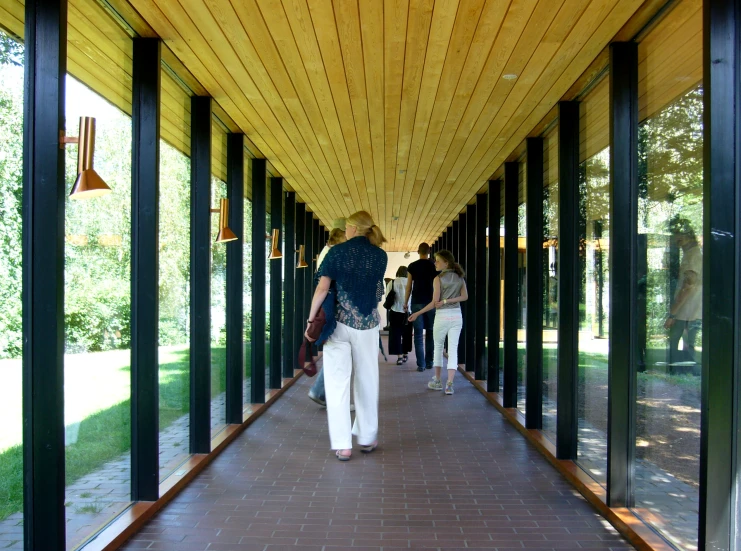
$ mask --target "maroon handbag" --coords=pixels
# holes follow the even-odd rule
[[[317,368],[312,353],[312,343],[317,341],[326,322],[326,316],[323,308],[320,308],[316,315],[314,321],[309,326],[304,337],[298,353],[298,367],[304,371],[307,376],[312,377],[317,374]]]

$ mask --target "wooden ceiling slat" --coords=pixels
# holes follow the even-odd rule
[[[575,25],[572,34],[574,38],[566,41],[572,48],[576,40],[576,54],[565,59],[563,64],[553,63],[541,75],[536,84],[536,91],[540,88],[540,93],[532,93],[524,99],[515,116],[508,120],[501,129],[486,136],[477,146],[479,150],[485,151],[493,145],[497,136],[503,133],[503,138],[487,155],[483,156],[477,165],[462,172],[460,178],[468,181],[475,182],[474,187],[483,181],[498,168],[507,157],[508,153],[518,146],[531,129],[547,114],[594,58],[604,49],[611,38],[621,28],[640,5],[641,0],[618,0],[618,2],[609,2],[607,6],[603,3],[593,2],[599,9],[591,7]],[[593,29],[586,42],[582,29]],[[459,197],[453,204],[460,204]],[[550,85],[546,93],[542,91]]]
[[[483,79],[469,116],[477,122],[467,120],[462,127],[450,128],[446,142],[450,144],[459,128],[461,137],[454,145],[462,151],[467,164],[475,165],[489,150],[473,151],[470,157],[466,157],[476,139],[492,129],[486,121],[503,120],[512,115],[506,109],[508,102],[515,108],[525,96],[525,92],[539,74],[542,66],[547,64],[559,44],[542,42],[543,38],[559,12],[563,0],[539,0],[536,4],[532,2],[519,4],[518,9],[508,14],[501,40],[497,40],[493,49],[498,55],[490,59],[492,67],[485,70],[489,78]],[[441,201],[437,201],[437,193],[444,193],[448,196],[462,190],[455,176],[448,176],[460,152],[449,156],[449,169],[439,176],[439,170],[446,154],[441,151],[437,158],[443,158],[433,168],[427,179],[432,190],[426,202],[420,206],[420,215],[427,220],[427,226],[418,227],[418,232],[428,232],[429,228],[439,224],[439,219],[445,217],[445,211],[440,208]],[[528,63],[532,60],[541,61],[542,65],[530,68]],[[518,75],[516,80],[501,79],[504,74]],[[536,48],[542,48],[542,57],[535,58]],[[466,196],[466,200],[476,192],[469,187]],[[579,6],[580,2],[571,2],[572,6]],[[496,118],[504,110],[504,116]],[[567,23],[573,25],[573,19]],[[464,168],[459,161],[458,166]]]
[[[325,68],[308,5],[305,0],[284,0],[283,5],[285,16],[288,20],[291,31],[285,38],[292,35],[321,110],[327,127],[334,144],[342,143],[345,147],[339,151],[342,159],[346,153],[351,169],[351,176],[347,172],[347,167],[343,169],[348,187],[348,191],[354,205],[360,205],[365,191],[356,183],[364,177],[357,142],[354,136],[354,127],[351,120],[341,116],[333,95],[334,91],[331,87]],[[270,30],[277,42],[277,31]],[[267,15],[268,10],[262,10]],[[271,12],[271,17],[277,14]]]
[[[476,31],[475,39],[479,46],[465,63],[472,65],[480,73],[480,77],[475,81],[468,80],[461,83],[463,87],[460,93],[456,91],[456,97],[451,110],[452,114],[447,130],[443,129],[443,144],[447,151],[453,142],[453,148],[462,148],[471,135],[475,123],[500,80],[502,73],[529,21],[537,4],[537,0],[525,0],[509,7],[505,19],[497,23],[495,7],[501,13],[506,7],[490,3],[482,16],[482,28]],[[414,202],[415,206],[414,219],[426,216],[433,203],[446,196],[458,183],[454,178],[439,182],[428,176],[420,200]],[[425,225],[417,226],[417,235],[410,235],[411,239],[422,240],[421,235],[428,231]],[[513,85],[508,81],[503,81],[499,91],[502,101],[506,96],[505,90]],[[436,177],[443,159],[432,168]],[[460,135],[457,142],[453,140],[457,130]],[[488,35],[491,41],[484,41]]]
[[[251,16],[249,25],[244,25],[246,31],[263,62],[285,73],[287,88],[289,83],[294,88],[296,97],[289,100],[298,102],[305,111],[312,132],[326,158],[336,189],[337,199],[340,205],[349,210],[353,207],[349,192],[343,189],[342,183],[354,183],[351,166],[338,123],[334,134],[326,123],[307,74],[280,0],[259,0],[259,6],[252,0],[235,5],[242,20],[260,11],[261,17]]]
[[[393,226],[394,230],[390,237],[392,245],[403,246],[401,239],[404,225],[401,221],[409,203],[413,184],[413,180],[409,186],[405,185],[410,151],[413,135],[415,118],[421,86],[434,6],[434,0],[417,0],[411,2],[408,16],[401,103],[394,189],[394,204],[402,207],[393,215],[401,217]]]
[[[298,100],[290,79],[286,74],[280,57],[272,46],[272,40],[269,36],[263,36],[262,53],[267,58],[263,61],[255,48],[247,29],[255,31],[262,21],[256,4],[239,2],[233,6],[219,1],[207,0],[206,4],[218,27],[224,32],[236,55],[252,81],[251,87],[248,80],[243,88],[248,96],[252,94],[265,101],[284,124],[284,128],[300,155],[306,160],[310,173],[305,174],[306,180],[317,188],[317,196],[323,201],[325,206],[331,208],[336,205],[336,196],[340,189],[336,187],[334,177],[304,111],[302,104]],[[244,13],[246,7],[251,8],[251,14]],[[226,65],[233,69],[233,62]],[[270,73],[265,69],[271,67]]]
[[[317,34],[324,59],[329,60],[329,64],[345,69],[330,75],[330,79],[338,79],[337,86],[343,92],[346,88],[351,107],[363,169],[364,180],[357,184],[365,188],[366,202],[362,202],[364,207],[377,221],[379,215],[372,146],[365,77],[364,63],[358,6],[355,2],[325,0],[321,2],[312,2],[310,8],[317,30]],[[316,25],[320,21],[327,22],[323,32],[321,25]]]
[[[405,58],[407,24],[409,9],[409,2],[405,0],[384,0],[384,126],[385,130],[384,145],[385,157],[384,182],[386,213],[386,218],[380,225],[392,247],[394,246],[395,230],[399,214],[399,206],[396,202],[394,192],[397,170],[396,165],[403,84],[403,72],[404,64],[400,61]]]
[[[365,71],[366,97],[371,138],[377,214],[376,223],[380,225],[384,232],[386,228],[385,223],[390,210],[385,203],[385,166],[384,162],[385,146],[384,142],[385,124],[384,101],[384,59],[379,53],[384,51],[384,4],[378,0],[359,0],[363,54]],[[343,215],[350,214],[354,210],[351,206]]]
[[[427,174],[433,161],[435,152],[467,57],[476,31],[485,2],[484,0],[464,0],[459,3],[455,21],[435,98],[419,163],[415,172],[409,181],[412,186],[414,181],[421,180],[425,181],[422,191],[422,200],[426,200],[432,192],[423,188],[428,184]],[[400,244],[403,250],[413,247],[411,239],[407,238]],[[411,218],[415,221],[417,226],[424,223],[423,219],[417,217],[416,212]],[[408,214],[404,219],[410,219]]]
[[[441,77],[446,56],[457,13],[458,4],[457,0],[436,5],[433,14],[418,102],[416,108],[414,127],[408,160],[404,187],[405,195],[402,199],[402,207],[409,213],[409,206],[417,203],[424,183],[424,179],[417,179],[416,176],[425,142],[437,91]],[[402,233],[413,223],[407,215]]]
[[[166,15],[154,0],[132,0],[132,4],[143,14],[160,36],[165,37],[174,52],[225,110],[263,153],[268,156],[284,176],[295,178],[297,182],[306,186],[301,173],[293,163],[293,156],[288,155],[270,130],[278,124],[271,125],[270,113],[265,113],[267,124],[248,101],[240,102],[239,107],[235,102],[244,96],[229,75],[217,81],[191,47],[191,43],[199,51],[204,50],[203,44],[195,40],[202,35],[195,28],[189,18],[180,16],[183,30],[191,38],[187,41],[183,39],[174,23],[170,21],[171,14]],[[168,3],[167,5],[179,11],[180,8]]]
[[[296,166],[305,170],[306,187],[301,190],[312,200],[320,204],[323,210],[334,201],[328,196],[326,182],[320,178],[320,172],[316,162],[286,106],[275,89],[273,82],[265,71],[260,72],[261,63],[246,65],[251,44],[245,34],[230,3],[222,2],[197,2],[190,4],[187,12],[171,7],[175,3],[167,2],[168,12],[189,26],[191,39],[203,43],[197,53],[204,63],[208,60],[222,83],[232,80],[238,89],[238,93],[260,113],[268,119],[273,119],[273,129],[278,138],[283,140],[284,148],[291,152]],[[216,36],[221,32],[226,40],[210,42],[204,36]],[[312,186],[312,179],[317,183]],[[198,20],[197,27],[193,21]]]

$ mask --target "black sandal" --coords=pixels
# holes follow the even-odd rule
[[[397,358],[396,364],[397,366],[401,366],[403,362],[401,358],[399,358],[398,360]]]
[[[407,354],[403,355],[402,361],[405,363],[407,362],[408,358]]]

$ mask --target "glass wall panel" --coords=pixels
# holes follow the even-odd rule
[[[578,429],[577,462],[602,485],[606,484],[607,450],[608,347],[609,343],[608,315],[609,311],[609,271],[608,267],[610,179],[609,172],[609,79],[606,75],[591,91],[580,104],[579,224],[580,260],[579,292],[578,383]]]
[[[212,437],[226,427],[226,407],[225,403],[226,381],[226,253],[227,244],[214,242],[219,230],[219,215],[215,212],[211,219],[211,233],[212,237],[211,254],[211,415]],[[212,205],[219,205],[222,198],[226,198],[227,192],[227,185],[221,180],[215,177],[211,181]],[[218,138],[214,136],[214,143]]]
[[[0,298],[3,306],[0,310],[0,420],[0,519],[1,547],[17,542],[16,547],[21,550],[23,538],[23,500],[22,351],[22,306],[21,297],[22,265],[22,189],[23,133],[24,47],[0,30],[0,46],[3,54],[0,58],[0,151]]]
[[[557,386],[558,318],[558,229],[559,221],[558,217],[559,207],[558,165],[558,127],[557,125],[544,136],[544,170],[543,239],[543,343],[542,361],[543,369],[543,414],[542,425],[544,434],[554,443],[556,439]]]
[[[504,279],[505,269],[504,264],[505,260],[504,249],[505,227],[504,220],[504,207],[505,203],[504,190],[505,186],[500,183],[500,275],[500,327],[499,364],[500,368],[499,373],[499,387],[501,392],[504,387],[504,287],[505,282]]]
[[[112,189],[111,194],[91,199],[67,200],[65,228],[65,411],[67,548],[73,548],[127,507],[130,502],[130,456],[131,440],[130,367],[131,179],[131,118],[70,76],[66,80],[66,127],[70,135],[76,135],[80,116],[96,117],[95,170]],[[66,147],[66,186],[70,190],[77,176],[77,147]]]
[[[269,258],[271,250],[271,242],[266,237],[263,241],[262,249],[265,260],[265,286],[264,290],[265,296],[265,329],[265,384],[266,392],[270,387],[271,338],[271,321],[270,317],[271,305],[271,300],[270,285],[271,279],[270,275],[271,265]],[[266,231],[266,235],[271,233],[271,214],[266,210],[266,221],[265,225]],[[267,198],[270,199],[270,178],[267,181]]]
[[[679,549],[697,549],[700,438],[702,327],[703,128],[702,53],[702,6],[700,1],[686,0],[677,5],[639,44],[639,110],[641,121],[639,128],[639,211],[638,218],[639,274],[636,357],[638,361],[636,419],[635,511]]]
[[[519,165],[520,170],[519,179],[520,183],[519,190],[518,217],[518,287],[517,336],[518,345],[517,360],[517,409],[524,414],[526,410],[526,323],[527,297],[527,209],[526,198],[527,181],[526,160],[522,159]]]
[[[189,455],[190,367],[190,190],[190,158],[161,139],[160,157],[159,250],[159,380],[160,480],[165,480]]]

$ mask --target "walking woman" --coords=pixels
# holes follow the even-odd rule
[[[460,303],[467,300],[468,296],[462,268],[455,261],[453,254],[445,249],[435,254],[435,265],[437,270],[441,272],[433,281],[433,299],[428,305],[410,316],[410,322],[420,315],[429,310],[436,309],[435,319],[433,328],[434,342],[434,356],[433,365],[435,369],[435,376],[428,384],[428,388],[435,390],[442,390],[441,373],[443,362],[443,349],[446,337],[448,338],[448,358],[447,381],[445,387],[445,394],[451,396],[454,392],[453,383],[457,365],[458,343],[462,327],[462,318]]]
[[[363,452],[372,452],[378,445],[378,418],[379,384],[378,350],[380,319],[377,307],[384,294],[383,279],[387,264],[387,255],[380,247],[386,240],[381,231],[366,211],[358,211],[346,219],[346,242],[336,245],[329,250],[318,273],[319,279],[307,321],[307,329],[312,324],[333,282],[335,286],[337,300],[334,314],[327,311],[327,321],[319,339],[319,343],[328,335],[324,348],[324,374],[330,443],[340,461],[348,461],[352,453],[352,435],[356,436],[357,442]],[[355,421],[351,428],[350,401],[350,380],[354,372]]]
[[[400,266],[396,273],[396,278],[388,283],[387,292],[394,291],[394,303],[389,311],[389,354],[398,356],[396,365],[401,365],[408,360],[408,354],[412,349],[412,326],[407,319],[407,312],[410,306],[410,304],[404,305],[404,298],[406,293],[407,279],[407,266]]]

